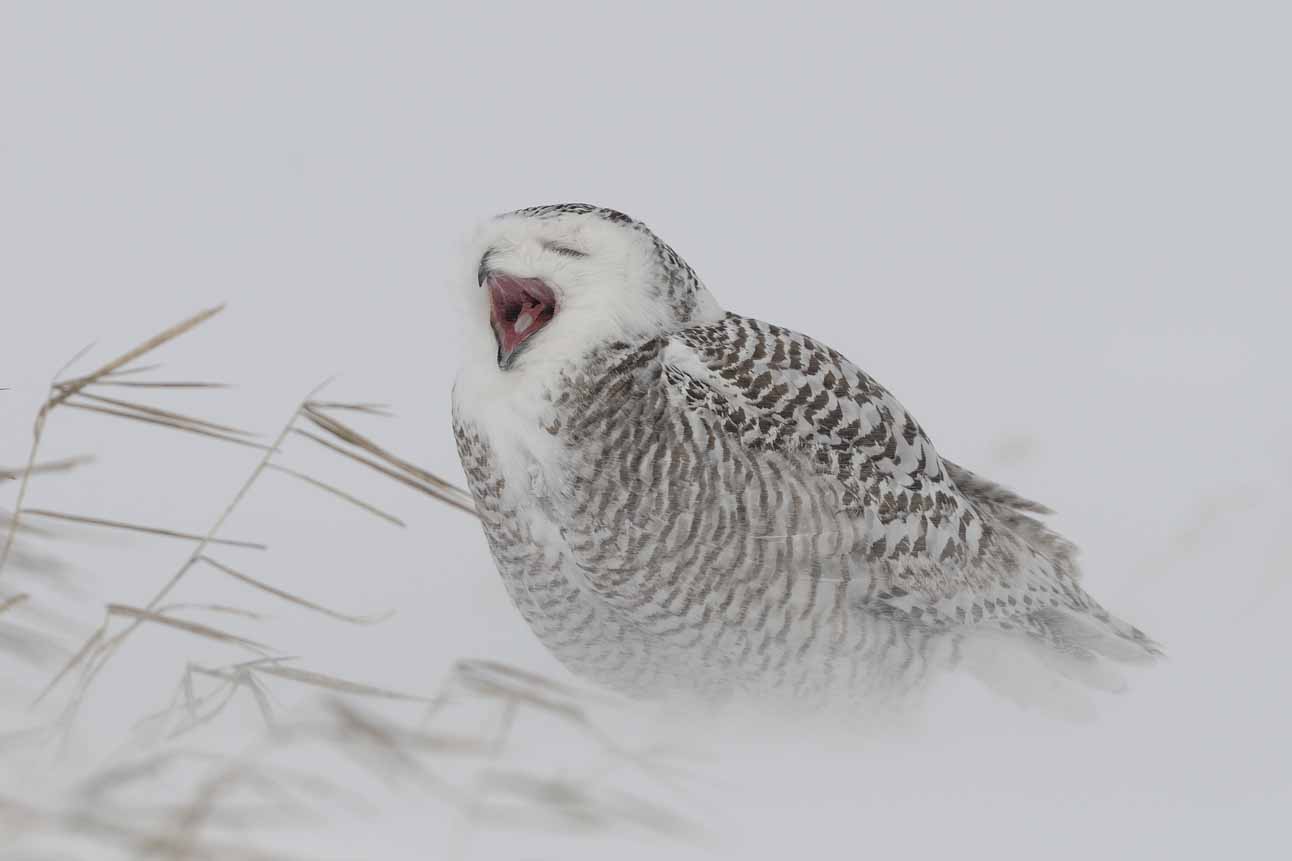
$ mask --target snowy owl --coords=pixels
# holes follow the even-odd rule
[[[694,695],[706,701],[781,694],[797,702],[884,695],[913,688],[935,671],[962,664],[993,685],[1014,675],[1013,659],[975,660],[980,644],[1008,645],[1048,673],[1106,688],[1119,684],[1111,663],[1151,658],[1159,648],[1140,631],[1107,612],[1081,588],[1074,547],[1035,518],[1047,510],[939,456],[923,429],[891,394],[841,354],[807,335],[724,311],[688,264],[641,222],[613,210],[579,203],[526,208],[493,218],[477,232],[460,279],[467,294],[464,359],[453,390],[453,420],[459,453],[494,560],[514,603],[545,646],[576,674],[634,696]]]

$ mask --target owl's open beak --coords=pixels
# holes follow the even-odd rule
[[[485,278],[485,286],[489,292],[491,311],[491,323],[498,349],[497,357],[498,365],[503,370],[510,368],[518,352],[534,335],[551,321],[556,311],[556,298],[551,288],[540,279],[516,277],[494,271]]]

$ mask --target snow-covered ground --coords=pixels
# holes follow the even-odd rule
[[[198,309],[228,301],[226,312],[160,350],[155,378],[229,380],[235,390],[114,392],[273,435],[312,387],[336,373],[326,398],[392,403],[398,418],[353,417],[354,425],[430,471],[460,480],[447,414],[458,325],[449,279],[460,239],[478,218],[523,205],[586,199],[643,218],[687,258],[727,308],[806,331],[846,353],[904,399],[944,454],[1057,509],[1056,526],[1081,545],[1089,590],[1167,645],[1170,660],[1134,676],[1130,693],[1102,700],[1095,724],[1060,724],[994,701],[966,680],[939,688],[921,724],[879,737],[734,726],[697,726],[609,709],[597,723],[651,762],[587,763],[605,750],[551,715],[522,715],[510,747],[542,768],[561,763],[597,801],[681,809],[707,827],[685,837],[611,814],[604,830],[471,820],[419,786],[366,786],[343,761],[332,772],[376,810],[276,829],[263,842],[305,858],[783,857],[788,854],[899,852],[915,857],[1284,857],[1292,795],[1289,658],[1292,403],[1287,395],[1292,307],[1292,122],[1286,109],[1288,13],[1272,5],[1044,4],[769,12],[695,4],[370,7],[288,3],[214,7],[5,5],[0,12],[0,388],[0,466],[20,466],[49,377],[86,343],[99,343],[75,368],[83,373]],[[211,552],[235,569],[349,614],[397,613],[380,625],[351,626],[247,590],[206,567],[190,572],[172,599],[268,613],[266,621],[197,611],[186,617],[267,642],[312,670],[418,695],[437,692],[459,657],[489,658],[572,682],[537,644],[508,602],[472,520],[295,436],[281,462],[333,482],[408,521],[402,531],[278,472],[262,476],[221,534],[272,546]],[[33,478],[28,506],[205,533],[258,462],[260,452],[80,410],[58,409],[45,429],[42,457],[95,454],[92,466]],[[188,660],[227,664],[243,653],[148,625],[119,652],[92,690],[65,755],[51,766],[34,743],[0,758],[0,799],[59,809],[117,750],[132,723],[167,704]],[[59,539],[28,544],[67,561],[62,588],[15,570],[0,571],[0,597],[31,591],[3,623],[48,629],[73,650],[101,619],[105,602],[144,606],[192,551],[183,541],[43,522]],[[40,668],[0,657],[0,733],[35,720],[22,707],[67,654]],[[251,697],[212,726],[202,749],[255,752],[264,732]],[[283,725],[306,724],[324,711],[311,687],[284,683],[270,692]],[[325,753],[276,750],[290,768],[333,769]],[[7,843],[0,808],[0,857],[23,857],[36,843]],[[15,482],[4,482],[0,508],[13,509]],[[416,704],[382,714],[416,722]]]

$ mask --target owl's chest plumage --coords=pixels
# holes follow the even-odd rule
[[[704,411],[678,409],[657,354],[649,350],[595,378],[572,382],[522,422],[490,420],[459,392],[455,397],[455,427],[459,451],[495,562],[513,601],[545,646],[576,673],[623,692],[646,695],[678,690],[716,699],[738,691],[775,690],[806,699],[840,688],[862,690],[894,662],[918,676],[928,654],[920,634],[886,619],[862,620],[855,608],[871,585],[856,561],[861,548],[859,528],[836,492],[801,479],[805,467],[795,455],[761,452],[757,458]]]
[[[459,453],[494,561],[512,601],[541,642],[575,673],[626,693],[649,694],[661,688],[660,665],[643,637],[630,623],[588,588],[566,537],[571,485],[566,455],[556,461],[560,446],[559,435],[537,425],[492,434],[470,417],[472,410],[455,408],[455,431]]]

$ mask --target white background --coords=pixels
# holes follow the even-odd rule
[[[716,816],[735,824],[699,855],[829,851],[1060,857],[1281,856],[1288,842],[1279,820],[1292,801],[1287,634],[1292,413],[1288,397],[1292,198],[1288,15],[1279,4],[880,4],[774,12],[751,4],[4,4],[0,9],[0,387],[0,464],[26,458],[31,420],[52,374],[87,342],[99,341],[82,372],[198,309],[228,301],[225,314],[161,352],[161,377],[234,381],[236,390],[157,396],[148,401],[273,433],[308,389],[335,373],[331,397],[392,402],[400,418],[361,426],[426,468],[460,481],[447,408],[461,321],[451,285],[459,240],[486,215],[531,204],[587,200],[641,217],[692,263],[724,307],[810,333],[844,352],[904,399],[945,455],[1055,507],[1057,527],[1082,545],[1088,589],[1167,645],[1171,660],[1137,677],[1091,727],[1058,726],[959,690],[946,695],[914,738],[823,752],[734,744],[715,765],[734,789]],[[509,604],[471,520],[296,443],[283,458],[401,513],[410,528],[399,532],[279,475],[265,477],[225,534],[272,544],[269,555],[227,550],[225,561],[321,602],[358,612],[399,611],[382,627],[343,630],[278,605],[271,627],[253,629],[321,669],[406,689],[433,689],[455,656],[488,656],[559,675]],[[34,481],[30,505],[204,532],[256,461],[256,453],[85,413],[61,411],[50,421],[45,455],[97,454],[93,467]],[[188,554],[184,544],[71,529],[54,549],[73,564],[61,611],[90,627],[107,600],[143,604]],[[183,660],[170,636],[147,634],[125,651],[104,683],[87,749],[164,700]],[[372,858],[427,851],[390,824],[369,823],[350,849]],[[185,584],[184,599],[238,601],[242,595],[208,573]],[[0,687],[15,705],[20,682]]]

